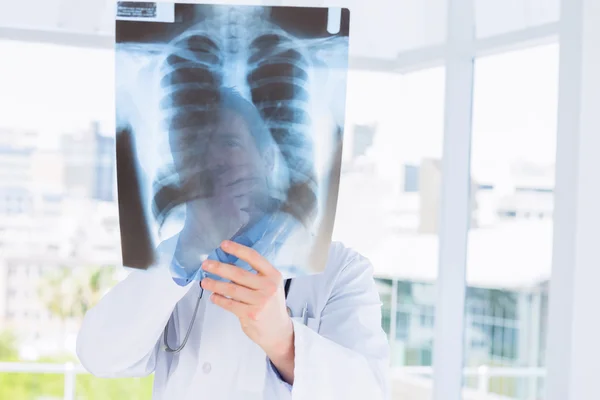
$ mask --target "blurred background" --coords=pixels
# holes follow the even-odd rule
[[[579,72],[590,57],[561,62],[561,48],[568,39],[582,39],[591,33],[579,32],[586,4],[591,9],[594,0],[562,1],[554,0],[350,0],[236,1],[230,4],[289,5],[351,8],[350,60],[342,179],[334,237],[372,260],[383,305],[383,326],[390,340],[393,399],[452,399],[505,400],[576,399],[547,396],[548,335],[551,327],[561,328],[566,314],[557,313],[555,325],[549,324],[554,253],[568,246],[555,238],[555,178],[562,171],[566,181],[577,160],[569,155],[557,166],[557,133],[578,143],[586,132],[576,132],[567,124],[558,130],[562,104],[569,116],[578,113],[570,104],[593,73],[589,67],[573,84],[560,68]],[[107,290],[126,274],[121,265],[115,173],[114,128],[114,2],[109,0],[25,0],[0,3],[0,399],[150,399],[152,378],[107,380],[92,378],[78,364],[73,348],[82,316]],[[554,261],[563,278],[576,264]],[[463,343],[446,346],[457,331]],[[563,202],[563,221],[570,215],[568,199]],[[456,366],[461,368],[457,381],[448,383]],[[461,154],[470,155],[470,162],[453,162]],[[559,83],[570,98],[559,100]],[[561,296],[573,289],[556,286]],[[457,326],[436,324],[440,318]],[[600,18],[598,10],[586,19]]]

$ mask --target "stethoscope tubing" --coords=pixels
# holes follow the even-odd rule
[[[180,352],[185,346],[188,340],[195,322],[197,314],[204,291],[204,290],[201,286],[199,296],[197,300],[190,324],[187,331],[183,341],[177,348],[171,348],[168,343],[167,338],[168,338],[169,324],[169,320],[164,328],[163,341],[163,350],[169,353],[176,354]],[[291,284],[291,279],[286,279],[284,289],[285,295],[286,301]]]

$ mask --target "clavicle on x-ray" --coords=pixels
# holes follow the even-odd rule
[[[126,267],[146,269],[165,262],[172,266],[173,276],[191,276],[206,258],[218,259],[249,269],[242,260],[233,259],[218,248],[223,240],[230,239],[253,248],[266,258],[287,277],[321,272],[325,267],[334,221],[340,175],[348,53],[349,11],[344,9],[120,2],[118,6],[116,62],[117,163],[123,262]],[[167,9],[166,18],[159,15]]]

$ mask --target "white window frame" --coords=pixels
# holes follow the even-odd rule
[[[433,352],[433,400],[462,400],[466,278],[467,243],[471,217],[471,193],[470,174],[473,85],[473,66],[475,54],[475,33],[474,6],[472,0],[449,0],[447,17],[448,25],[446,58],[444,144],[443,148],[440,211],[439,244],[439,264],[436,284],[437,294],[435,313]]]
[[[598,287],[600,280],[600,258],[598,229],[600,225],[600,158],[598,154],[600,147],[600,54],[600,3],[596,0],[561,0],[559,94],[554,231],[554,250],[552,276],[550,283],[547,357],[546,400],[575,400],[600,398],[596,366],[596,361],[600,355],[600,324],[597,319],[600,294]]]

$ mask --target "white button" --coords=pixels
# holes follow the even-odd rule
[[[207,374],[211,372],[211,364],[207,362],[203,364],[203,371],[206,375]]]

